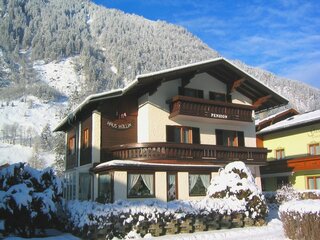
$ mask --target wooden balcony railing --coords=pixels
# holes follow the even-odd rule
[[[197,98],[185,96],[174,96],[170,102],[170,114],[169,118],[172,118],[178,115],[185,115],[203,117],[217,119],[242,121],[251,122],[253,121],[252,116],[252,110],[254,109],[252,106],[239,104],[229,103],[216,101]]]
[[[188,161],[188,163],[195,164],[202,162],[220,164],[236,161],[243,161],[249,164],[266,164],[267,152],[267,148],[242,147],[232,147],[212,145],[196,144],[182,144],[162,142],[156,142],[152,143],[137,143],[120,145],[114,146],[106,152],[108,152],[109,159],[134,160],[146,161],[163,160],[158,162],[166,162],[170,163],[170,161],[175,160],[180,162],[184,162]]]

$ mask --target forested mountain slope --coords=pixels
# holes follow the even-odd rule
[[[11,144],[26,143],[26,147],[33,146],[33,155],[38,156],[39,150],[49,152],[60,147],[53,144],[47,144],[49,131],[69,109],[84,99],[87,95],[125,86],[139,74],[170,68],[221,56],[218,52],[210,48],[199,39],[181,27],[161,21],[151,21],[135,15],[126,14],[120,11],[99,6],[87,0],[0,0],[0,129],[2,133],[0,137],[0,143]],[[239,61],[233,59],[233,62],[288,99],[291,105],[302,112],[312,110],[320,107],[320,90],[300,82],[282,78],[263,70],[250,67]]]
[[[33,66],[35,60],[43,60],[47,63],[64,59],[73,56],[77,56],[74,67],[76,71],[83,75],[83,81],[81,85],[85,84],[80,95],[79,99],[88,94],[103,91],[114,88],[122,87],[134,79],[137,74],[145,73],[220,56],[215,50],[211,49],[197,38],[183,28],[160,21],[150,21],[135,15],[126,14],[120,11],[99,6],[87,0],[82,1],[74,0],[0,0],[0,46],[1,50],[0,59],[0,87],[7,88],[5,95],[21,93],[21,89],[33,93],[45,92],[42,97],[49,99],[56,99],[60,95],[55,89],[43,87],[39,89],[39,82],[35,85],[31,84],[40,80]],[[262,70],[249,67],[238,61],[234,62],[290,100],[293,105],[301,111],[311,110],[320,104],[320,90],[308,86],[299,82],[281,78]],[[297,89],[303,90],[297,95]]]

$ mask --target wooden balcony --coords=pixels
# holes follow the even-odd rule
[[[173,118],[179,115],[195,116],[216,119],[229,120],[233,120],[249,122],[253,122],[252,115],[252,110],[254,109],[252,106],[246,105],[223,102],[216,101],[197,98],[185,96],[180,96],[180,95],[172,98],[170,102],[170,114],[169,118]]]
[[[242,161],[248,164],[253,164],[262,165],[266,164],[267,152],[268,152],[266,148],[243,147],[230,147],[213,145],[195,144],[182,144],[162,142],[155,142],[153,143],[137,143],[114,146],[110,149],[107,150],[108,154],[110,160],[116,159],[127,160],[136,160],[149,162],[181,164],[202,164],[206,163],[215,164],[225,164],[234,161]]]

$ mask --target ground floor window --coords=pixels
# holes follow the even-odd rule
[[[145,197],[154,197],[154,174],[140,174],[130,173],[128,174],[127,193],[128,197],[136,198]]]
[[[91,190],[91,177],[89,173],[79,173],[79,200],[91,200],[91,194],[92,196]]]
[[[97,201],[103,203],[110,203],[113,201],[112,194],[112,189],[111,174],[109,173],[105,173],[103,174],[99,174],[98,179],[98,197]]]
[[[178,198],[177,193],[177,177],[176,173],[168,173],[167,178],[167,200],[169,201],[176,200]]]
[[[63,195],[66,200],[75,200],[76,196],[76,172],[66,172],[64,175],[64,180],[63,178],[64,184],[64,188]]]
[[[192,196],[205,196],[208,188],[210,184],[210,174],[189,174],[189,195]]]
[[[307,188],[310,189],[320,189],[320,176],[314,176],[310,177],[307,177]]]

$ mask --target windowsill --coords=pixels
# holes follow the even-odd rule
[[[205,197],[207,195],[205,194],[196,194],[198,195],[194,194],[196,195],[190,195],[189,193],[189,197]]]

